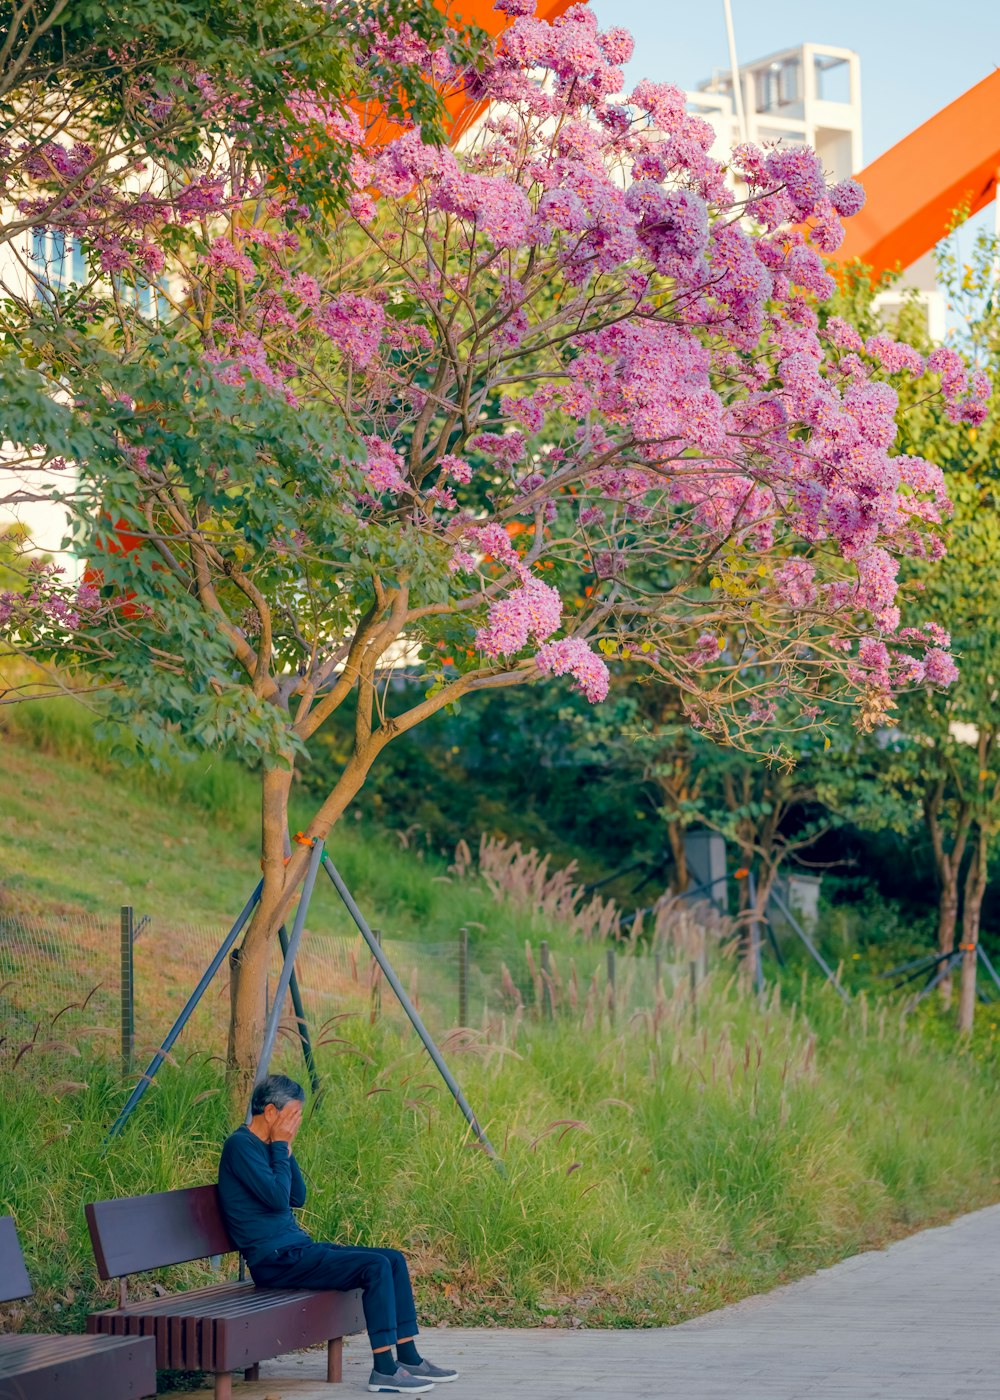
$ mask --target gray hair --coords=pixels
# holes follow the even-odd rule
[[[274,1074],[266,1077],[254,1088],[251,1101],[251,1114],[256,1115],[261,1114],[269,1103],[281,1111],[292,1100],[305,1101],[305,1093],[301,1085],[286,1075]]]

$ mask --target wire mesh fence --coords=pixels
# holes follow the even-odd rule
[[[27,1049],[91,1046],[141,1062],[156,1051],[226,934],[223,925],[140,923],[128,962],[123,958],[122,919],[111,914],[0,919],[0,1058],[23,1056]],[[439,1038],[461,1026],[482,1026],[494,1015],[513,1013],[554,1020],[567,1016],[624,1018],[653,1006],[658,997],[698,983],[705,975],[711,947],[722,939],[710,916],[674,905],[647,927],[642,944],[637,934],[609,945],[600,939],[579,942],[571,952],[552,950],[543,939],[514,949],[477,929],[456,929],[454,937],[434,942],[384,937],[383,949],[432,1034]],[[295,965],[305,1018],[318,1029],[342,1014],[397,1018],[403,1013],[363,939],[340,926],[307,927]],[[225,1051],[230,1004],[228,967],[224,962],[184,1030],[184,1047],[221,1055]],[[267,996],[277,985],[282,956],[275,943]],[[284,1009],[283,1037],[294,1036],[295,1022],[290,1002]]]

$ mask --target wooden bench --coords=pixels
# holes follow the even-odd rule
[[[156,1364],[159,1369],[204,1370],[215,1374],[215,1400],[231,1400],[233,1370],[243,1370],[246,1379],[257,1379],[259,1361],[327,1341],[327,1382],[342,1380],[342,1337],[365,1330],[360,1292],[257,1288],[250,1280],[226,1282],[131,1303],[125,1298],[125,1277],[152,1269],[234,1252],[220,1212],[216,1187],[212,1185],[136,1197],[107,1200],[86,1205],[85,1212],[100,1277],[120,1279],[120,1306],[88,1316],[87,1332],[126,1336],[149,1336],[155,1340]]]
[[[18,1333],[0,1336],[0,1400],[136,1400],[156,1394],[155,1346],[151,1338],[126,1339],[90,1336],[36,1335]],[[0,1217],[0,1303],[30,1297],[32,1290],[12,1217]]]

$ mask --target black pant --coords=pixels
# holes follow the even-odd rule
[[[274,1252],[250,1268],[255,1284],[265,1287],[293,1287],[344,1290],[360,1287],[367,1329],[373,1350],[395,1344],[400,1334],[404,1337],[415,1336],[418,1330],[412,1288],[405,1258],[400,1251],[392,1249],[353,1247],[329,1243],[314,1242]]]

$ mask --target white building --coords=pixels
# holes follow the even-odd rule
[[[716,70],[712,77],[687,94],[690,110],[710,122],[718,135],[712,153],[723,160],[734,146],[745,140],[763,146],[779,141],[789,145],[809,145],[816,150],[830,178],[839,181],[863,170],[860,56],[852,50],[835,46],[804,43],[739,67],[739,96],[743,99],[741,112],[730,69]],[[876,300],[887,320],[893,320],[908,295],[916,294],[925,311],[929,335],[938,342],[946,335],[946,299],[936,285],[933,254],[927,254],[906,270],[900,283]]]
[[[718,134],[714,153],[721,158],[744,139],[763,146],[779,141],[789,145],[809,145],[817,151],[827,172],[838,181],[863,168],[860,60],[856,53],[848,49],[806,43],[745,65],[739,69],[739,96],[743,98],[741,111],[730,70],[716,70],[711,78],[688,94],[690,109],[710,122]]]
[[[53,498],[60,492],[72,491],[74,476],[72,469],[56,472],[39,468],[8,442],[0,445],[0,533],[14,526],[26,532],[33,552],[55,556],[72,580],[78,578],[83,565],[72,553],[62,550],[62,542],[71,528],[73,512]],[[27,301],[48,299],[74,285],[80,288],[96,287],[99,292],[108,292],[106,280],[94,277],[80,242],[55,229],[29,231],[0,244],[0,296]],[[124,301],[137,307],[146,318],[163,313],[164,305],[156,286],[143,283],[136,287],[124,283],[120,289]]]

